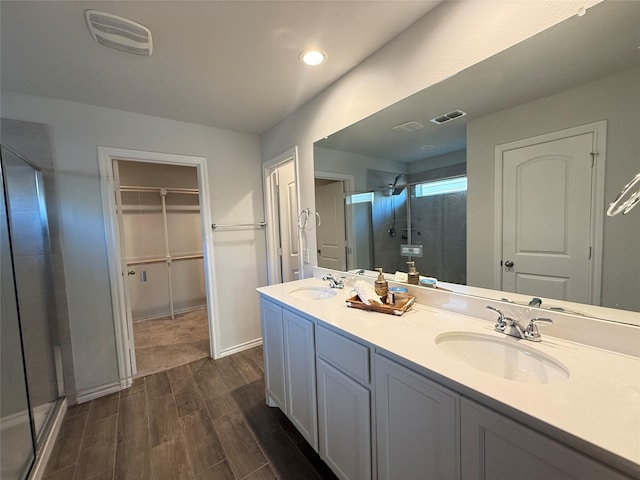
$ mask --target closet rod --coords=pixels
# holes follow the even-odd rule
[[[230,224],[219,224],[213,223],[211,226],[212,229],[215,230],[218,228],[229,227],[264,227],[268,224],[262,220],[261,222],[255,223]]]
[[[137,265],[159,263],[167,263],[167,257],[159,257],[153,259],[137,260],[127,261],[127,266]],[[171,261],[175,261],[193,259],[198,259],[203,258],[203,254],[197,254],[193,255],[189,255],[175,256],[168,257]]]
[[[120,191],[131,192],[154,192],[159,193],[163,191],[169,193],[190,194],[195,195],[199,195],[199,189],[179,188],[151,187],[135,186],[120,186]]]

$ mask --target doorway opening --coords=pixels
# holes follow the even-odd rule
[[[211,221],[208,208],[205,162],[204,158],[99,148],[99,154],[113,302],[121,381],[125,387],[133,376],[149,374],[175,367],[203,357],[215,357],[216,343],[214,316],[212,255],[208,250]]]
[[[114,159],[113,165],[123,258],[127,270],[126,285],[133,325],[133,339],[137,371],[139,375],[154,373],[209,356],[209,338],[204,273],[198,181],[196,167],[146,163]]]
[[[295,147],[267,162],[263,168],[263,176],[266,214],[267,220],[267,250],[268,278],[269,284],[291,281],[303,278],[303,269],[302,240],[301,233],[298,227],[299,195],[297,148]]]

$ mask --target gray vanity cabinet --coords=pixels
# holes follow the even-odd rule
[[[583,480],[587,479],[608,480],[629,480],[630,478],[607,467],[602,464],[571,449],[554,440],[465,398],[461,404],[461,423],[462,441],[461,448],[462,470],[462,480],[495,480],[512,479],[525,480]]]
[[[265,385],[267,401],[270,406],[277,406],[284,412],[310,445],[317,450],[318,445],[315,347],[315,323],[295,313],[263,298],[261,302],[262,313],[263,343],[265,367]]]
[[[319,451],[321,457],[341,480],[368,480],[372,478],[372,442],[370,374],[370,349],[363,345],[319,325],[317,332],[317,353],[318,357],[317,372],[318,391]]]
[[[456,480],[460,478],[459,467],[459,412],[460,396],[455,393],[376,353],[375,360],[375,377],[377,460],[378,480],[417,480],[421,479]]]
[[[261,299],[262,331],[264,359],[265,381],[266,399],[269,406],[278,406],[283,412],[287,412],[286,391],[286,385],[284,341],[283,308],[267,300]]]

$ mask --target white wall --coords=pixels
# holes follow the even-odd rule
[[[367,191],[368,187],[367,182],[367,171],[371,169],[376,170],[398,173],[407,173],[407,164],[400,162],[391,161],[357,154],[319,147],[315,147],[314,151],[315,171],[330,173],[336,173],[348,175],[353,175],[355,179],[355,183],[354,187],[356,192],[362,192]]]
[[[293,146],[298,145],[301,200],[300,208],[314,208],[313,143],[318,140],[429,86],[441,81],[577,13],[580,7],[587,7],[599,2],[595,0],[583,1],[548,1],[544,0],[516,1],[503,0],[487,1],[478,0],[466,2],[445,1],[322,93],[267,132],[262,137],[263,162]],[[315,235],[303,235],[304,248],[317,251]],[[311,275],[311,269],[306,265],[305,274]]]
[[[260,162],[260,144],[257,136],[70,102],[12,93],[2,91],[2,117],[43,123],[51,126],[59,185],[63,243],[71,331],[77,387],[80,391],[115,382],[118,376],[104,232],[97,154],[97,146],[102,146],[207,157],[208,163],[209,185],[212,221],[216,223],[257,222],[263,220],[262,184]],[[222,352],[260,337],[259,307],[255,287],[266,284],[265,239],[262,229],[244,232],[215,232],[212,236],[217,285],[215,289],[218,302],[216,319],[219,324],[219,344]]]
[[[416,161],[409,164],[409,174],[415,174],[433,170],[454,165],[465,164],[466,162],[466,150],[464,149],[445,154],[435,157],[423,160]]]
[[[640,96],[640,67],[629,70],[553,95],[469,122],[467,129],[467,174],[472,179],[468,189],[467,272],[469,285],[492,288],[493,270],[493,250],[495,149],[497,145],[603,120],[607,121],[607,151],[605,179],[605,202],[611,202],[626,183],[638,173],[640,145],[640,111],[638,107]],[[636,293],[640,282],[640,255],[637,242],[640,237],[640,218],[635,211],[626,216],[605,217],[601,305],[605,306],[636,311],[640,310],[640,299]]]

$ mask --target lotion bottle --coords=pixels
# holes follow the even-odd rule
[[[388,292],[388,283],[385,279],[383,274],[383,270],[384,269],[380,268],[375,269],[379,272],[377,280],[375,282],[375,290],[377,295],[386,299]]]
[[[408,282],[409,284],[418,285],[419,283],[419,274],[416,270],[414,261],[409,261],[407,263],[409,267],[408,278]]]

